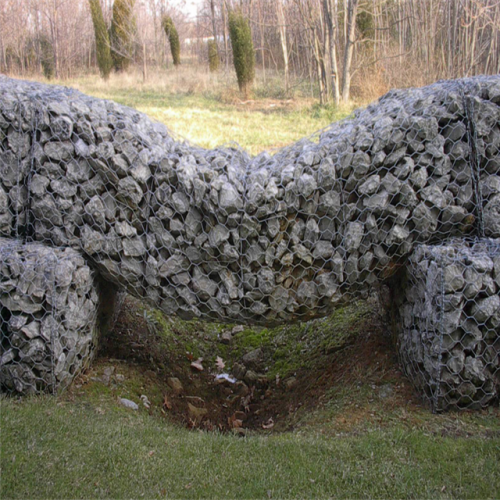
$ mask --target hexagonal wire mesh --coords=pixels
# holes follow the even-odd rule
[[[473,240],[455,240],[442,245],[420,245],[410,258],[400,301],[402,327],[399,337],[399,353],[403,369],[430,404],[434,412],[450,408],[481,408],[498,399],[500,368],[500,297],[498,293],[500,282],[500,240],[481,238]]]
[[[454,237],[475,236],[500,237],[500,77],[494,76],[439,82],[424,88],[392,91],[354,116],[281,150],[251,157],[238,148],[224,147],[208,150],[175,139],[166,127],[127,107],[89,97],[70,89],[0,78],[0,235],[29,244],[32,240],[51,247],[70,247],[83,255],[98,275],[169,314],[206,320],[268,325],[307,320],[327,315],[341,302],[370,292],[403,269],[418,245],[439,243]],[[10,317],[9,285],[0,289],[1,317]],[[11,343],[12,328],[2,319],[3,345]],[[2,386],[12,387],[12,383],[2,375]],[[10,364],[21,361],[17,349]]]
[[[40,391],[54,391],[67,387],[74,377],[89,364],[95,351],[98,338],[97,322],[98,292],[95,282],[95,275],[79,252],[69,249],[56,249],[37,243],[24,243],[14,240],[0,238],[0,268],[1,274],[0,289],[2,304],[1,312],[2,352],[0,359],[0,374],[3,386],[9,391],[28,394]]]

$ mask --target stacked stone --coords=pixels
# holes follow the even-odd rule
[[[14,214],[16,205],[26,207],[26,222],[12,218],[16,234],[27,234],[39,241],[83,250],[104,277],[165,311],[182,317],[269,325],[326,316],[341,300],[369,292],[375,284],[392,276],[419,242],[434,242],[476,231],[480,219],[488,236],[499,237],[500,189],[500,80],[499,76],[438,83],[429,87],[390,92],[377,103],[323,132],[316,141],[303,140],[270,156],[267,152],[253,158],[234,148],[207,150],[174,140],[166,128],[129,108],[87,97],[73,90],[1,79],[0,123],[11,123],[12,116],[3,108],[20,109],[17,129],[25,130],[26,139],[20,140],[8,124],[1,146],[3,169],[18,172],[24,157],[16,143],[29,144],[27,171],[21,173],[24,198],[1,177],[0,184],[9,198],[7,211],[0,192],[0,213]]]
[[[8,239],[0,238],[0,305],[1,323],[0,386],[8,391],[26,394],[42,391],[56,391],[66,387],[73,379],[91,360],[97,341],[96,317],[98,297],[94,274],[79,253],[71,249],[54,249],[38,243],[24,244]]]
[[[27,220],[27,190],[26,186],[27,176],[30,169],[31,135],[33,116],[33,107],[29,105],[25,106],[20,105],[16,96],[6,90],[1,100],[0,125],[0,171],[0,236],[15,236],[17,227],[25,225]]]
[[[457,240],[442,246],[420,245],[411,257],[402,294],[403,300],[400,310],[402,327],[399,337],[399,353],[404,370],[417,388],[426,396],[435,412],[453,408],[481,408],[498,398],[500,390],[500,239],[484,239],[471,242]]]

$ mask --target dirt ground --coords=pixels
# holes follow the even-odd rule
[[[241,350],[236,336],[226,348],[224,359],[218,357],[224,366],[214,366],[208,358],[200,359],[194,351],[202,344],[205,351],[219,352],[221,330],[217,334],[203,325],[196,325],[196,331],[184,331],[183,325],[175,323],[167,342],[162,342],[161,326],[155,322],[152,328],[150,317],[131,299],[127,299],[112,333],[102,342],[99,354],[90,371],[81,377],[70,391],[70,398],[82,392],[99,395],[103,391],[118,397],[128,397],[140,404],[146,402],[149,411],[188,427],[244,434],[249,431],[288,431],[307,426],[313,420],[328,418],[328,427],[334,432],[349,432],[368,422],[379,426],[393,418],[405,418],[428,411],[398,366],[394,344],[383,321],[372,315],[366,315],[352,327],[353,331],[346,341],[332,347],[304,349],[300,354],[308,364],[287,373],[274,375],[272,347],[265,347],[260,360],[252,364],[252,377],[243,380],[216,379],[223,371],[229,378],[236,379],[232,369],[241,359]],[[199,360],[202,371],[192,366]],[[177,383],[172,386],[172,379],[177,379]]]

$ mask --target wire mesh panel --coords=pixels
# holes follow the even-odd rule
[[[435,412],[451,408],[481,408],[498,399],[500,388],[500,240],[480,239],[471,241],[457,240],[441,246],[421,245],[411,257],[408,267],[401,308],[402,329],[399,338],[399,352],[403,368],[416,387],[423,393]]]
[[[97,337],[97,327],[96,320],[98,297],[94,274],[80,254],[71,249],[54,249],[38,243],[27,244],[0,238],[0,301],[1,331],[0,384],[6,391],[25,394],[46,391],[54,391],[65,388],[82,369],[89,364],[96,347]]]
[[[400,270],[419,243],[437,244],[452,237],[481,236],[500,238],[500,76],[439,82],[424,88],[393,91],[347,120],[281,150],[252,157],[236,147],[224,147],[207,150],[175,139],[166,127],[129,108],[87,96],[70,89],[0,78],[0,235],[70,248],[80,251],[101,277],[167,313],[185,318],[267,325],[306,320],[327,315],[343,301],[367,294]]]

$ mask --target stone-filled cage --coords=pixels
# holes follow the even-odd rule
[[[411,256],[405,273],[401,295],[398,350],[402,368],[435,412],[453,408],[483,408],[498,400],[500,389],[500,241],[486,238],[468,240],[455,240],[437,246],[421,245]]]
[[[82,94],[76,90],[0,77],[0,283],[1,331],[0,386],[15,393],[54,391],[67,385],[95,351],[99,297],[103,289],[125,291],[169,315],[218,322],[271,326],[325,317],[344,302],[366,296],[407,270],[401,315],[404,323],[399,345],[404,369],[436,408],[482,406],[496,400],[499,327],[496,323],[500,308],[497,265],[494,255],[488,253],[492,266],[470,264],[485,245],[492,253],[500,238],[500,75],[438,82],[423,88],[394,90],[352,116],[288,147],[252,156],[237,147],[202,148],[178,139],[163,125],[130,108]],[[451,264],[441,258],[459,248]],[[450,290],[440,295],[437,283]],[[456,275],[448,285],[448,275],[455,269]]]
[[[97,317],[99,294],[94,273],[79,253],[69,248],[55,249],[39,243],[23,244],[17,241],[0,238],[0,295],[1,335],[0,380],[5,389],[12,393],[30,394],[42,392],[56,392],[67,387],[76,375],[89,365],[96,350],[98,338],[98,326]]]

